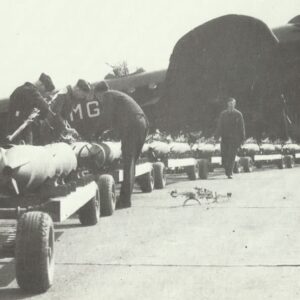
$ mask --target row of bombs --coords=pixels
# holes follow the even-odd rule
[[[260,144],[257,143],[252,141],[246,141],[242,146],[240,150],[241,155],[242,154],[246,154],[251,156],[257,154],[275,154],[273,153],[280,154],[291,154],[300,153],[300,145],[292,142],[288,142],[283,144],[279,143],[276,143],[264,142]]]
[[[65,143],[55,143],[44,146],[20,145],[15,145],[8,148],[0,148],[0,190],[7,185],[8,180],[14,179],[18,187],[20,194],[30,192],[41,186],[47,179],[60,178],[66,178],[70,173],[86,167],[100,170],[116,161],[121,159],[121,142],[107,142],[97,143],[77,142],[70,145]],[[164,156],[170,156],[179,157],[184,154],[194,152],[215,155],[220,154],[220,144],[204,143],[200,143],[189,145],[188,143],[176,142],[167,143],[159,141],[144,144],[142,151],[143,155],[148,155],[149,151],[153,152],[157,157]],[[266,144],[260,144],[247,142],[243,145],[241,150],[246,152],[247,155],[261,153],[265,154],[278,152],[293,153],[300,152],[300,146],[296,144],[290,143],[284,145]]]
[[[62,143],[55,143],[44,146],[22,145],[10,145],[7,147],[0,147],[0,192],[3,192],[9,181],[14,180],[17,186],[18,192],[21,195],[33,192],[44,184],[49,178],[53,182],[66,178],[72,173],[81,171],[84,169],[95,169],[99,171],[121,159],[121,142],[104,142],[98,143],[76,142],[72,144]],[[169,144],[157,142],[155,148],[160,153],[166,154],[170,152],[178,155],[192,151],[191,148],[187,143],[173,143]],[[144,153],[149,150],[149,144],[145,144],[143,150]],[[150,146],[155,146],[153,142]]]
[[[150,153],[151,153],[155,156],[159,157],[170,156],[180,156],[187,153],[190,153],[192,150],[191,146],[187,143],[179,142],[174,142],[168,143],[160,141],[153,141],[150,143],[145,143],[142,149],[142,156],[146,156]]]
[[[92,167],[100,170],[117,160],[121,159],[121,142],[107,142],[97,143],[77,142],[70,145],[65,143],[55,143],[44,146],[22,145],[14,145],[7,148],[0,148],[0,191],[4,189],[7,185],[9,180],[13,180],[17,185],[19,195],[32,192],[44,184],[48,180],[60,180],[66,178],[73,172],[73,173],[88,167]]]
[[[178,155],[186,153],[191,153],[206,156],[220,155],[220,143],[205,142],[201,142],[190,145],[189,143],[175,142],[168,143],[160,141],[153,141],[150,143],[145,144],[142,151],[145,156],[149,151],[153,152],[155,156],[160,157],[175,154],[173,155]],[[257,154],[269,154],[278,153],[291,154],[300,153],[300,145],[290,142],[283,144],[274,144],[270,142],[267,142],[259,144],[254,141],[250,139],[243,144],[239,150],[239,155],[247,155],[251,156]]]

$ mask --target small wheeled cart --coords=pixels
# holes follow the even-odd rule
[[[204,144],[196,144],[193,146],[194,154],[198,161],[199,167],[199,177],[202,179],[207,179],[210,172],[214,172],[215,169],[222,167],[222,159],[221,155],[220,144],[202,143]],[[235,173],[248,172],[252,172],[252,162],[251,158],[246,156],[241,157],[236,155],[235,162],[233,172]]]
[[[90,172],[99,179],[99,187],[101,206],[101,216],[111,216],[115,209],[117,200],[116,193],[116,184],[123,182],[124,177],[123,170],[123,164],[121,152],[121,142],[107,142],[97,143],[77,142],[72,145],[77,157],[78,165],[82,170]],[[142,192],[151,193],[154,187],[154,165],[145,158],[137,160],[135,172],[136,181],[141,188]]]
[[[285,158],[285,163],[287,168],[293,168],[295,164],[299,164],[300,162],[300,145],[295,143],[291,143],[287,143],[286,144],[282,146],[282,153],[284,154]]]
[[[194,180],[198,179],[199,175],[199,167],[197,159],[194,158],[192,149],[189,144],[185,143],[174,143],[168,144],[160,142],[155,142],[144,152],[144,156],[151,162],[153,167],[154,183],[154,188],[158,189],[162,189],[166,186],[167,178],[168,174],[179,174],[186,173],[189,180]]]
[[[154,165],[146,159],[142,158],[137,161],[135,172],[136,182],[140,187],[142,192],[145,193],[150,193],[153,191],[155,183]],[[120,164],[115,165],[113,169],[111,170],[111,174],[116,182],[119,183],[123,182],[124,178],[124,174],[123,170],[122,163],[118,163]]]
[[[286,151],[284,149],[281,145],[267,144],[261,144],[260,146],[256,144],[244,144],[241,149],[239,154],[245,157],[245,156],[249,157],[252,161],[252,165],[253,165],[257,168],[262,168],[262,166],[276,166],[280,169],[287,168],[292,168],[294,165],[294,156]]]
[[[16,219],[16,225],[13,232],[9,231],[8,235],[0,240],[5,240],[0,246],[0,258],[15,258],[15,263],[16,279],[19,286],[24,290],[33,293],[41,293],[47,291],[53,282],[55,250],[54,249],[54,222],[63,222],[76,212],[82,225],[88,226],[97,224],[100,216],[100,201],[99,184],[102,182],[92,174],[82,174],[77,180],[72,180],[61,185],[49,187],[44,186],[33,193],[26,193],[21,195],[4,192],[0,192],[0,219]]]

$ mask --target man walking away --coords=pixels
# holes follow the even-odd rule
[[[221,148],[222,164],[225,170],[226,175],[229,179],[233,179],[232,178],[233,169],[238,148],[240,147],[243,142],[245,138],[245,128],[243,116],[241,112],[235,109],[236,101],[234,98],[229,97],[227,100],[227,109],[222,112],[219,119],[216,134],[216,138],[221,137]]]

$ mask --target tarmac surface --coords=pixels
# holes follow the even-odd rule
[[[189,181],[183,176],[172,175],[165,190],[156,190],[150,194],[142,194],[137,189],[134,195],[132,209],[117,210],[112,217],[101,218],[98,225],[91,227],[81,227],[77,219],[73,218],[62,224],[56,226],[56,242],[55,246],[56,264],[54,285],[47,293],[35,296],[24,294],[18,287],[15,280],[14,263],[11,259],[0,260],[0,299],[49,299],[53,300],[80,299],[202,299],[227,300],[244,299],[278,299],[283,300],[300,299],[300,167],[292,169],[279,170],[274,168],[258,170],[252,173],[235,175],[233,180],[227,180],[223,174],[215,174],[205,181]],[[215,203],[202,199],[202,205],[192,200],[183,207],[184,197],[171,198],[170,193],[175,188],[178,192],[191,191],[195,186],[207,188],[220,194],[233,193],[231,198],[221,198]]]

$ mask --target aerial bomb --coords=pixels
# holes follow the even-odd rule
[[[55,175],[59,177],[62,176],[64,177],[70,174],[71,172],[76,170],[77,166],[77,159],[75,154],[70,145],[60,142],[62,143],[56,143],[50,144],[45,146],[46,150],[51,154],[52,158],[52,163],[55,169]]]
[[[93,143],[81,142],[77,142],[72,144],[72,148],[77,158],[80,167],[88,167],[95,168],[95,167],[99,169],[109,165],[115,161],[120,159],[122,155],[121,146],[121,142],[109,142]]]
[[[263,141],[261,145],[260,144],[260,149],[263,154],[269,154],[274,153],[276,149],[275,146],[268,141]]]
[[[191,149],[190,145],[186,143],[177,142],[174,142],[170,143],[170,151],[176,154],[181,154],[191,151]]]
[[[200,142],[202,143],[194,144],[192,147],[192,149],[193,151],[197,151],[204,154],[212,154],[217,150],[214,144],[210,143]]]
[[[245,141],[245,143],[241,146],[241,150],[242,150],[244,154],[249,155],[251,156],[259,153],[260,152],[260,148],[256,140],[252,138],[250,138]]]
[[[158,141],[154,141],[150,144],[149,145],[149,150],[151,150],[157,155],[165,155],[169,153],[170,151],[170,144],[164,142]]]
[[[55,175],[55,168],[52,162],[52,158],[51,154],[46,147],[27,145],[17,145],[7,149],[1,148],[0,169],[0,180],[1,184],[6,186],[10,180],[14,180],[17,185],[18,192],[22,193],[26,191],[31,191],[43,184],[48,178],[53,178]]]
[[[300,152],[300,146],[297,144],[290,142],[292,143],[287,143],[284,145],[283,145],[282,149],[283,147],[283,151],[291,153],[296,153]]]

